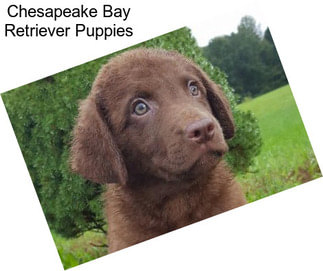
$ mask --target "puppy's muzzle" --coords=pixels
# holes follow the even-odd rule
[[[210,119],[202,119],[190,124],[186,127],[185,133],[187,138],[190,140],[199,144],[205,143],[209,141],[213,138],[215,131],[215,126],[214,122]]]
[[[211,148],[217,156],[223,156],[224,154],[227,150],[227,146],[222,138],[215,138],[216,136],[216,124],[212,119],[208,118],[204,118],[194,122],[188,125],[185,130],[185,135],[188,140],[197,144],[198,145],[205,145]],[[212,146],[211,141],[216,142],[216,146]]]

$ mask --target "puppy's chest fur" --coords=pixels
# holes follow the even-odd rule
[[[217,213],[216,211],[217,207],[212,205],[215,201],[217,193],[211,193],[211,190],[207,193],[200,188],[195,187],[199,185],[194,185],[194,189],[192,189],[161,198],[155,201],[148,200],[139,194],[135,195],[130,195],[122,189],[114,187],[107,192],[107,217],[110,222],[118,221],[119,231],[124,227],[131,231],[140,232],[140,231],[155,232],[156,236],[179,228],[208,217]],[[111,235],[115,233],[114,229]]]
[[[190,224],[208,217],[217,212],[218,207],[210,203],[215,201],[217,196],[217,191],[212,191],[216,193],[210,193],[210,191],[207,193],[200,187],[194,189],[190,190],[171,196],[165,198],[157,207],[152,209],[151,216],[154,216],[160,221],[156,223],[157,228],[159,226],[163,231],[167,232]]]
[[[123,243],[134,244],[168,232],[201,220],[212,216],[241,205],[245,199],[238,197],[236,203],[232,199],[241,193],[240,187],[232,178],[230,173],[220,164],[203,183],[197,182],[187,189],[162,197],[158,197],[159,190],[155,191],[156,197],[154,200],[154,194],[149,193],[149,197],[144,193],[142,194],[137,191],[133,191],[119,185],[109,185],[108,191],[106,196],[107,206],[107,217],[109,225],[109,230],[108,235],[111,251],[120,249],[123,245]]]

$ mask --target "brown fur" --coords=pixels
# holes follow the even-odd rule
[[[177,53],[153,49],[136,49],[122,54],[112,59],[102,68],[95,81],[88,97],[81,103],[71,150],[71,159],[72,169],[86,178],[99,183],[109,183],[106,198],[106,213],[109,225],[108,235],[110,252],[118,250],[242,205],[246,202],[240,187],[234,180],[225,163],[221,158],[228,148],[225,140],[234,137],[234,125],[231,111],[228,102],[219,87],[194,63]],[[140,116],[134,108],[143,101],[150,110]],[[198,95],[193,94],[192,85],[198,89]]]

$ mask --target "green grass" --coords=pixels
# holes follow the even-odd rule
[[[245,111],[249,110],[253,112],[258,120],[261,131],[263,142],[261,153],[255,158],[255,164],[250,170],[250,172],[238,176],[237,178],[241,183],[246,194],[248,201],[253,201],[319,177],[321,174],[309,140],[292,94],[289,85],[285,86],[239,105],[238,108]]]
[[[105,255],[107,254],[107,247],[99,247],[99,245],[106,245],[106,238],[105,234],[101,233],[97,233],[89,231],[77,238],[68,239],[64,238],[57,234],[53,232],[52,233],[58,252],[64,267],[64,269],[70,268],[89,261]]]

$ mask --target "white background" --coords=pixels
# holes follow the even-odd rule
[[[132,7],[128,21],[96,19],[92,20],[82,19],[78,20],[66,19],[59,19],[61,25],[78,22],[100,26],[115,23],[121,26],[133,26],[135,35],[131,38],[117,38],[104,41],[94,41],[89,38],[19,39],[3,38],[4,23],[52,25],[51,20],[27,19],[9,19],[5,12],[9,4],[19,4],[20,2],[2,0],[0,10],[1,26],[0,58],[1,66],[0,92],[3,92],[82,63],[186,25],[193,25],[210,18],[230,19],[230,14],[240,13],[247,14],[253,10],[260,9],[270,28],[306,128],[321,168],[323,164],[322,93],[322,81],[323,45],[322,36],[323,18],[319,1],[264,1],[260,3],[255,1],[158,1],[81,1],[87,6],[101,8],[102,4],[111,4],[115,7]],[[212,218],[85,264],[78,266],[74,270],[276,270],[322,270],[323,230],[322,208],[323,204],[323,186],[321,178],[319,179]],[[2,270],[63,270],[61,263],[8,118],[1,101],[0,106],[0,209],[1,218],[0,227],[0,265]],[[26,7],[49,7],[75,7],[81,5],[76,1],[67,1],[57,0],[52,2],[46,1],[24,1]],[[222,27],[219,25],[206,27]]]

